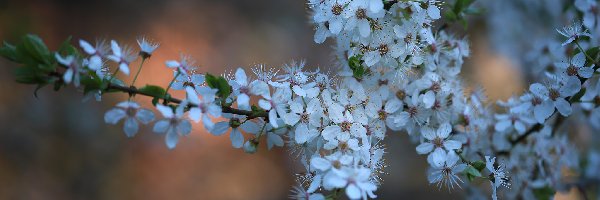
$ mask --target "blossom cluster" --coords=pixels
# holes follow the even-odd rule
[[[492,189],[492,198],[497,199],[503,193],[510,198],[536,199],[541,191],[567,189],[570,184],[564,179],[568,171],[581,169],[577,149],[565,134],[557,134],[563,121],[575,114],[583,116],[597,129],[600,118],[600,78],[597,64],[598,48],[592,48],[598,35],[597,0],[577,0],[574,7],[583,17],[583,23],[575,22],[557,31],[562,37],[536,56],[538,66],[532,71],[543,72],[522,94],[497,103],[497,110],[487,105],[484,91],[478,88],[467,93],[459,75],[465,58],[471,54],[466,38],[458,38],[442,29],[434,29],[434,23],[441,18],[443,2],[432,0],[391,1],[385,0],[309,0],[310,15],[316,30],[314,37],[315,43],[322,43],[329,38],[334,40],[338,69],[332,72],[308,67],[305,62],[292,62],[277,69],[261,65],[253,67],[249,73],[243,68],[218,76],[199,72],[192,59],[187,56],[165,62],[166,68],[173,71],[173,78],[167,88],[149,85],[137,88],[135,83],[145,61],[150,58],[159,45],[141,37],[138,41],[139,53],[114,41],[99,41],[94,44],[79,39],[80,54],[73,48],[51,54],[50,58],[64,68],[63,73],[51,70],[55,85],[72,84],[97,97],[116,91],[128,93],[130,97],[106,112],[104,117],[105,123],[116,124],[123,120],[123,132],[131,138],[139,131],[139,124],[153,124],[153,131],[165,135],[166,146],[171,149],[176,147],[181,137],[191,134],[193,123],[199,123],[214,136],[229,135],[232,146],[253,154],[264,137],[268,149],[287,146],[304,167],[291,197],[299,199],[325,199],[327,191],[336,195],[341,190],[350,199],[375,198],[386,166],[383,140],[392,132],[405,132],[416,146],[415,153],[425,156],[429,166],[426,179],[439,188],[469,188],[467,194],[477,199],[481,193],[477,185],[470,183],[474,179],[488,180]],[[127,84],[118,79],[116,75],[131,75],[130,65],[139,58],[141,63],[131,83]],[[136,102],[136,95],[149,96],[160,116]],[[185,91],[185,97],[177,100],[168,93],[170,89]],[[20,47],[9,46],[2,49],[3,55],[12,60],[19,60],[6,52]],[[590,154],[590,166],[599,166],[599,154]],[[465,1],[457,1],[452,12],[464,10]],[[562,61],[547,54],[568,52]],[[588,168],[586,174],[594,179],[600,176]],[[454,13],[455,17],[464,13]]]

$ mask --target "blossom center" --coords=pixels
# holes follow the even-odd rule
[[[538,97],[534,97],[531,101],[532,105],[536,106],[537,105],[541,104],[542,103],[542,99]]]
[[[415,117],[416,115],[417,113],[418,115],[418,111],[417,107],[409,107],[408,110],[409,115],[410,113],[410,117]]]
[[[387,44],[381,44],[378,49],[381,56],[382,54],[382,56],[388,53],[389,52],[389,48]]]
[[[402,90],[400,90],[395,93],[395,94],[398,99],[403,100],[406,96],[406,92]]]
[[[126,115],[132,117],[133,115],[134,117],[136,113],[136,109],[132,107],[130,107],[125,110],[126,111]]]
[[[570,76],[574,76],[578,75],[578,71],[576,67],[572,65],[571,65],[566,69],[566,73]]]
[[[340,122],[340,127],[342,130],[342,131],[346,132],[350,130],[352,124],[350,122],[346,121],[345,121],[341,123]]]
[[[387,118],[387,113],[383,110],[382,110],[378,111],[378,113],[379,119],[384,120]]]
[[[342,166],[341,162],[338,160],[334,160],[336,161],[332,161],[332,166],[337,169],[340,169]]]
[[[367,17],[366,14],[366,10],[361,8],[362,9],[358,9],[356,12],[356,18],[359,19],[365,19]]]
[[[431,142],[433,143],[435,147],[439,148],[443,147],[443,142],[445,141],[441,138],[437,137]]]
[[[441,90],[441,86],[439,82],[433,82],[431,86],[430,85],[430,90],[431,90],[436,93],[437,93]]]
[[[552,99],[554,101],[560,97],[560,92],[558,90],[554,89],[550,89],[549,94],[550,99]]]
[[[300,115],[300,121],[303,123],[308,123],[309,119],[309,115],[306,113],[304,113]]]
[[[343,10],[343,7],[339,4],[335,4],[332,8],[332,13],[335,15],[341,15]]]

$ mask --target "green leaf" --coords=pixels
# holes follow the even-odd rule
[[[545,187],[536,189],[533,190],[533,193],[536,198],[536,199],[543,200],[548,200],[553,198],[556,193],[556,191],[552,188],[548,186]]]
[[[453,9],[454,13],[458,14],[462,13],[464,9],[468,8],[474,1],[475,0],[457,0],[455,5]]]
[[[582,87],[581,90],[569,99],[569,102],[573,103],[574,102],[579,102],[581,98],[585,93],[586,92],[586,88],[584,87]]]
[[[76,47],[71,44],[71,40],[72,38],[70,35],[59,47],[58,52],[65,55],[71,55],[78,56],[79,54],[79,52]]]
[[[51,55],[48,49],[42,40],[42,39],[35,35],[29,34],[25,36],[24,36],[22,40],[23,47],[24,47],[26,52],[34,59],[39,63],[51,64],[50,60],[48,59],[52,56]]]
[[[589,60],[586,56],[587,64],[592,65],[598,58],[600,51],[600,47],[594,47],[589,49],[585,51],[585,53],[595,60]]]
[[[481,161],[474,161],[476,162],[472,162],[471,165],[476,169],[481,172],[485,167],[485,162]]]
[[[84,94],[86,94],[93,91],[102,90],[103,83],[102,81],[97,75],[93,74],[92,75],[86,76],[82,76],[80,82],[81,84],[84,88]]]
[[[5,58],[11,61],[16,62],[17,62],[17,58],[16,47],[6,42],[3,42],[3,46],[1,47],[0,48],[0,55]]]
[[[450,21],[454,21],[458,19],[457,15],[451,10],[446,10],[448,11],[444,12],[444,18]]]
[[[44,79],[45,76],[36,68],[31,66],[32,65],[27,65],[25,66],[19,67],[14,70],[14,74],[18,83],[29,84],[35,84],[47,82]]]
[[[217,89],[218,89],[217,95],[222,98],[227,98],[231,93],[231,88],[229,84],[225,78],[220,76],[216,76],[206,73],[205,78],[207,85],[212,88]]]
[[[357,79],[362,79],[366,72],[366,68],[362,65],[362,55],[355,55],[357,56],[353,56],[348,59],[348,64],[349,66],[353,72],[353,77]]]
[[[138,89],[139,92],[143,94],[151,96],[157,98],[161,98],[165,96],[165,92],[167,92],[162,87],[153,85],[147,85],[143,87]]]
[[[481,173],[476,168],[472,166],[468,166],[464,171],[465,175],[466,174],[469,181],[473,181],[475,177],[482,177]]]

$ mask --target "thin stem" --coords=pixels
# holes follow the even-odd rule
[[[181,73],[180,73],[178,70],[176,74],[169,84],[165,91],[165,94],[168,94],[168,92],[170,89],[172,85]]]
[[[109,83],[112,83],[112,81],[118,72],[119,71],[119,67],[117,65],[117,67],[113,73],[112,72],[111,76],[109,80],[108,79]]]
[[[145,57],[142,57],[142,60],[138,69],[131,84],[131,86],[135,86],[134,85],[142,69],[144,63],[146,59]]]
[[[579,49],[587,58],[588,59],[593,62],[595,62],[595,59],[591,58],[592,57],[587,54],[587,53],[581,46],[577,40],[575,40],[575,43]]]
[[[141,95],[160,99],[165,100],[169,102],[178,104],[183,103],[181,99],[174,98],[170,95],[160,96],[156,96],[150,93],[145,92],[133,87],[128,87],[111,83],[110,82],[105,90],[107,91],[110,90],[114,90],[119,91],[133,95]],[[245,110],[241,110],[227,106],[222,106],[222,113],[227,113],[247,116],[248,119],[260,118],[264,118],[268,120],[268,112],[254,112]],[[52,72],[47,75],[49,75],[58,78],[59,81],[62,81],[63,74],[58,72]],[[197,107],[198,105],[189,102],[188,107]]]

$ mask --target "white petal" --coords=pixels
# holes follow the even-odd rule
[[[191,132],[192,126],[191,128],[191,124],[188,120],[182,119],[179,123],[176,128],[177,128],[177,133],[181,135],[187,135]]]
[[[246,110],[250,108],[249,103],[250,97],[248,95],[244,94],[239,94],[237,98],[238,107],[241,109],[245,109]]]
[[[329,28],[332,34],[336,35],[342,30],[343,26],[343,21],[342,19],[334,18],[329,21]]]
[[[378,13],[380,11],[384,8],[384,5],[382,0],[369,0],[369,10],[374,13]]]
[[[201,110],[199,108],[195,107],[189,110],[189,118],[193,120],[194,122],[198,123],[200,121],[202,114]]]
[[[536,95],[544,97],[547,97],[549,92],[549,90],[543,85],[539,83],[535,83],[530,85],[529,90]]]
[[[134,118],[130,117],[128,118],[126,118],[123,129],[127,136],[128,137],[132,137],[137,133],[139,128],[138,125],[137,121]]]
[[[566,82],[560,89],[560,93],[562,97],[572,96],[578,92],[581,88],[581,84],[580,80],[576,77],[569,77]]]
[[[115,124],[124,117],[126,116],[126,112],[124,110],[117,108],[113,108],[105,113],[104,117],[105,123],[111,124]]]
[[[216,136],[218,136],[224,134],[229,128],[230,127],[229,122],[223,121],[215,124],[211,130],[210,128],[210,133],[211,133]]]
[[[397,99],[393,98],[393,99],[387,101],[384,109],[386,113],[393,113],[400,109],[402,106],[402,102]]]
[[[185,88],[186,92],[186,96],[189,102],[190,102],[197,105],[198,103],[199,105],[200,101],[198,95],[193,87],[189,86],[188,86],[186,87]]]
[[[211,130],[214,126],[214,124],[208,115],[203,115],[202,120],[204,127],[207,130]]]
[[[101,69],[102,65],[102,61],[100,57],[98,56],[92,56],[89,61],[88,68],[92,70],[97,70]]]
[[[424,143],[422,143],[416,147],[416,150],[418,154],[426,154],[432,151],[434,146],[432,143],[426,142]]]
[[[454,140],[446,140],[445,142],[444,140],[443,146],[448,150],[453,150],[461,148],[462,144],[461,142]]]
[[[294,133],[294,137],[297,144],[301,144],[305,143],[308,139],[309,135],[307,126],[305,124],[301,124],[297,126]]]
[[[259,103],[259,106],[263,109],[267,110],[271,110],[271,103],[269,101],[262,99],[260,99],[258,103]]]
[[[88,54],[95,54],[96,52],[95,48],[90,44],[87,41],[83,40],[79,40],[80,47]]]
[[[143,124],[147,124],[154,120],[154,113],[151,111],[147,109],[139,109],[136,114],[136,118]]]
[[[331,126],[325,127],[321,134],[324,139],[329,141],[334,139],[340,132],[341,134],[341,129],[339,126],[333,125]]]
[[[588,78],[592,77],[592,76],[594,72],[594,71],[592,67],[583,67],[578,70],[579,77],[580,75],[583,78]]]
[[[429,155],[432,156],[431,161],[432,166],[441,167],[443,166],[446,160],[447,153],[446,152],[446,151],[441,148],[436,148],[432,154]]]
[[[433,129],[429,127],[424,127],[421,129],[421,133],[423,137],[429,140],[434,140],[436,137],[436,131]]]
[[[356,184],[349,184],[346,189],[346,193],[348,197],[348,198],[353,199],[360,199],[361,197],[361,192],[360,188],[357,187]]]
[[[70,67],[69,70],[68,68],[63,76],[63,79],[66,84],[71,83],[71,82],[73,78],[74,72]]]
[[[584,54],[585,53],[581,52],[577,54],[572,58],[571,63],[572,64],[576,67],[583,67],[585,63],[586,59]]]
[[[361,36],[364,37],[368,37],[370,35],[371,29],[370,23],[366,20],[359,20],[357,26],[358,24],[358,29]]]
[[[169,127],[170,125],[169,120],[161,120],[156,122],[153,128],[153,131],[156,133],[165,133]]]
[[[317,170],[325,171],[331,168],[331,163],[329,160],[319,157],[313,157],[310,162],[312,168],[319,169]]]
[[[113,52],[114,55],[118,57],[121,57],[122,53],[121,54],[121,49],[116,41],[112,40],[111,41],[111,48]]]
[[[452,126],[448,123],[444,123],[442,124],[441,124],[436,133],[438,137],[443,138],[447,138],[452,131]]]
[[[495,130],[499,132],[503,132],[504,131],[508,128],[511,127],[512,124],[510,120],[504,120],[497,122],[495,125]]]
[[[250,121],[247,121],[242,124],[241,124],[240,128],[244,131],[248,133],[255,134],[257,134],[260,130],[259,126],[254,122]]]
[[[246,75],[244,69],[240,68],[238,68],[235,73],[236,82],[242,86],[247,86],[248,84],[248,80]]]
[[[440,16],[440,11],[438,7],[430,4],[428,8],[427,7],[427,12],[429,16],[433,19],[438,19],[442,16]]]
[[[168,148],[171,149],[175,148],[178,141],[179,137],[175,131],[171,129],[166,135],[166,139],[165,142]]]
[[[534,107],[534,116],[535,118],[538,122],[539,123],[543,124],[547,118],[551,116],[554,112],[555,108],[552,101],[548,100],[544,101],[541,104]]]
[[[292,88],[292,89],[294,92],[295,93],[299,96],[303,97],[307,95],[306,94],[305,90],[300,87],[301,86],[295,85]]]
[[[282,147],[284,144],[284,143],[283,139],[279,135],[271,133],[272,134],[268,134],[267,139],[267,145],[269,150],[274,146]]]
[[[276,110],[270,110],[268,114],[269,118],[269,122],[273,128],[277,128],[278,127],[277,120],[277,114]]]
[[[119,66],[119,71],[120,71],[126,75],[130,75],[128,74],[130,73],[128,65],[124,63],[121,63]]]
[[[175,68],[181,65],[180,64],[178,61],[172,60],[168,60],[170,61],[166,61],[166,63],[165,63],[167,67],[171,68]]]
[[[242,147],[244,142],[244,138],[241,132],[235,128],[234,128],[230,134],[230,138],[232,143],[232,146],[235,148],[240,148]]]
[[[526,127],[524,123],[520,121],[516,120],[518,121],[515,121],[514,126],[515,128],[519,134],[523,134],[526,130]]]
[[[558,98],[555,102],[555,105],[557,109],[561,114],[561,115],[565,116],[569,116],[572,112],[572,108],[569,102],[562,98]]]
[[[158,109],[160,113],[161,112],[162,115],[166,118],[172,118],[174,116],[173,109],[172,111],[171,107],[162,105],[161,104],[157,104],[156,107],[157,111]]]

